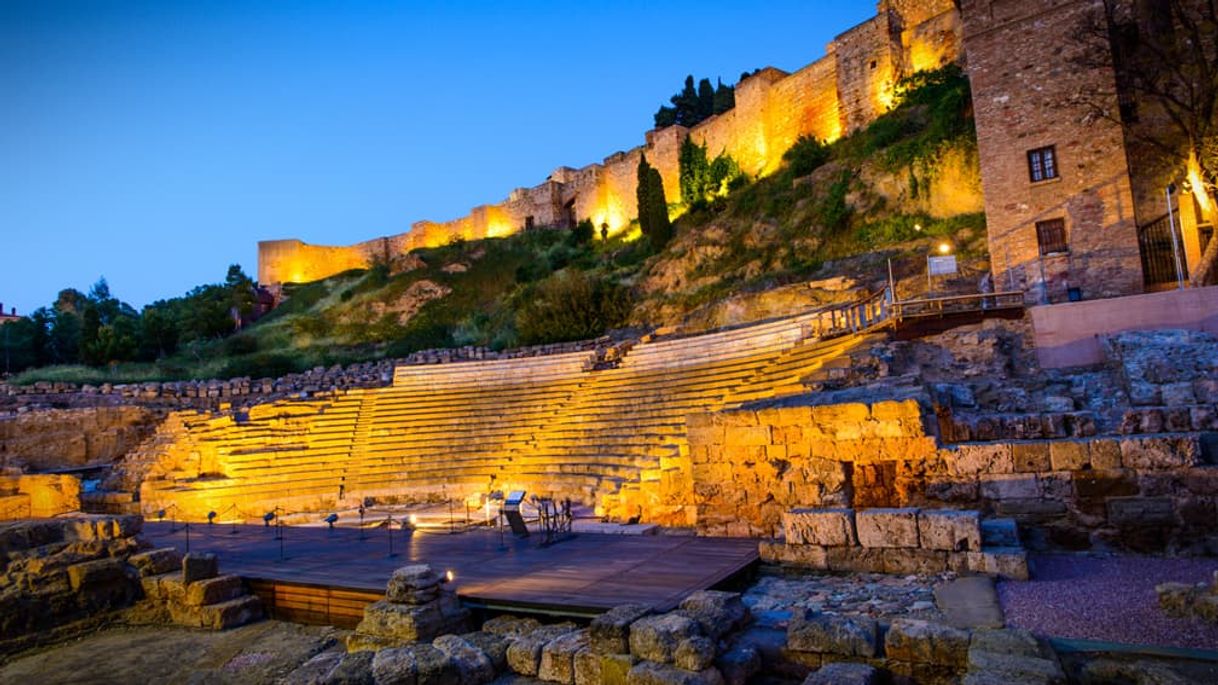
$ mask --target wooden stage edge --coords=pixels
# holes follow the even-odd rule
[[[454,534],[344,528],[283,527],[281,540],[275,527],[194,524],[144,523],[145,536],[157,547],[174,547],[192,552],[217,553],[222,573],[239,574],[263,600],[272,617],[299,622],[354,627],[368,603],[381,599],[392,570],[410,564],[429,564],[438,572],[453,571],[456,594],[467,607],[497,611],[589,618],[623,603],[641,603],[666,612],[694,591],[713,588],[741,576],[758,563],[757,540],[658,535],[646,536],[582,533],[543,548],[538,536],[520,540],[487,529]]]

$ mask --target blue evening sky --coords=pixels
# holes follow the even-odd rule
[[[104,274],[114,294],[138,307],[223,278],[228,263],[238,263],[255,276],[257,240],[292,237],[319,244],[344,244],[406,230],[414,220],[455,218],[477,204],[500,201],[515,187],[536,185],[558,165],[580,166],[642,143],[654,110],[679,88],[687,72],[735,83],[741,71],[768,65],[791,71],[821,56],[831,37],[875,14],[872,0],[532,2],[228,2],[3,0],[0,4],[0,302],[23,313],[50,303],[62,287],[85,289]]]

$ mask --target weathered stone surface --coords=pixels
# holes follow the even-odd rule
[[[1081,470],[1089,466],[1089,452],[1087,442],[1074,440],[1051,441],[1049,446],[1052,471],[1064,471]]]
[[[111,558],[107,558],[70,565],[66,570],[72,592],[80,592],[86,589],[112,584],[121,583],[126,579],[124,567],[121,561]]]
[[[877,623],[868,617],[854,617],[806,612],[795,612],[788,625],[787,638],[788,649],[796,651],[845,656],[874,657],[877,653]]]
[[[811,674],[803,681],[803,685],[874,685],[880,681],[876,668],[866,664],[837,662],[827,664]]]
[[[996,474],[992,475],[984,475],[979,478],[982,498],[997,500],[1038,498],[1041,493],[1036,476],[1031,474]]]
[[[343,654],[325,675],[318,682],[327,685],[373,685],[375,681],[372,671],[374,655],[369,652]]]
[[[184,600],[186,604],[193,606],[200,606],[225,602],[241,596],[244,592],[241,577],[234,575],[225,575],[198,581],[186,586]]]
[[[967,552],[969,569],[975,572],[1017,580],[1027,580],[1029,576],[1028,572],[1026,552],[1020,548],[986,548],[979,552]]]
[[[575,673],[574,685],[601,685],[602,679],[602,656],[585,647],[576,653],[573,659],[573,665]]]
[[[365,607],[363,619],[357,627],[356,632],[369,635],[393,639],[403,643],[432,640],[436,636],[444,622],[439,609],[434,603],[420,606],[400,604],[380,600]]]
[[[491,634],[509,637],[514,637],[527,634],[537,629],[542,625],[536,619],[515,617],[508,615],[502,615],[487,620],[482,626],[482,631]]]
[[[761,656],[754,646],[747,644],[738,644],[718,657],[715,663],[723,678],[726,685],[746,685],[761,670],[762,664]]]
[[[684,599],[679,606],[681,611],[697,621],[703,633],[715,639],[742,627],[748,619],[749,613],[742,601],[741,595],[737,593],[708,590],[701,590],[693,593]]]
[[[438,596],[440,579],[430,566],[424,564],[401,567],[394,571],[387,585],[385,598],[389,601],[399,603],[420,604],[433,599]]]
[[[952,551],[978,551],[981,547],[981,533],[980,514],[975,511],[943,510],[921,509],[918,516],[919,545],[925,549]]]
[[[490,682],[496,675],[494,666],[490,658],[479,649],[462,638],[455,635],[444,635],[435,639],[432,643],[434,647],[447,656],[448,661],[452,663],[459,675],[459,682],[463,684],[479,685]]]
[[[1175,617],[1185,617],[1192,613],[1194,603],[1200,595],[1200,590],[1194,585],[1175,582],[1158,584],[1155,589],[1160,607],[1167,615]]]
[[[414,647],[404,647],[383,649],[375,652],[371,667],[373,678],[376,685],[417,685],[417,663]]]
[[[651,613],[650,607],[640,604],[624,604],[616,607],[593,619],[590,625],[590,647],[596,654],[625,654],[630,652],[629,637],[631,624]]]
[[[218,575],[219,563],[215,554],[192,553],[184,556],[182,560],[183,581],[188,584],[201,580],[213,578]]]
[[[973,631],[970,642],[970,651],[989,652],[1029,657],[1044,657],[1043,649],[1036,637],[1029,632],[1021,629],[1008,628],[1006,629],[986,629]]]
[[[326,650],[315,655],[290,672],[283,678],[283,682],[295,685],[322,685],[347,654],[345,652],[334,650]],[[406,681],[387,680],[383,685],[414,685],[414,680]],[[377,685],[382,685],[380,681],[376,681]]]
[[[1051,470],[1051,462],[1048,442],[1039,442],[1016,443],[1011,445],[1013,464],[1013,470],[1018,473],[1039,473]]]
[[[859,544],[871,548],[915,548],[919,546],[917,515],[919,510],[912,508],[890,509],[877,508],[857,512],[855,517]]]
[[[954,468],[955,475],[970,477],[985,474],[1013,473],[1014,465],[1010,444],[995,443],[982,445],[960,445],[954,452],[952,461]]]
[[[884,638],[884,651],[888,658],[910,662],[956,667],[963,667],[967,662],[971,636],[968,631],[937,623],[907,619],[895,619],[891,624]]]
[[[679,668],[690,671],[701,671],[714,665],[716,646],[713,640],[704,636],[694,636],[683,640],[679,642],[674,654],[674,663]]]
[[[804,544],[828,546],[852,546],[856,544],[854,513],[852,509],[803,509],[792,509],[783,514],[783,527],[785,539],[788,544]]]
[[[508,666],[513,672],[527,676],[537,676],[540,666],[543,649],[551,640],[576,630],[575,625],[568,623],[542,626],[529,634],[518,636],[509,646],[507,652],[507,660]]]
[[[641,659],[658,663],[671,663],[674,659],[676,650],[681,640],[700,634],[700,628],[697,622],[690,618],[676,613],[670,613],[657,616],[651,616],[640,619],[631,626],[629,640],[631,654]]]
[[[1066,683],[1065,677],[1057,661],[1045,658],[1022,656],[970,649],[968,664],[970,675],[983,674],[998,678],[998,682],[1013,683],[1033,682],[1051,684]]]
[[[765,563],[774,563],[819,570],[829,569],[828,554],[828,548],[818,545],[796,544],[787,544],[780,540],[761,540],[759,544],[759,556]]]
[[[1121,441],[1120,446],[1123,466],[1127,468],[1143,469],[1148,470],[1174,468],[1193,465],[1200,461],[1200,447],[1196,438],[1189,436],[1171,436],[1167,437],[1130,438]]]
[[[538,677],[543,680],[574,685],[575,679],[575,670],[574,659],[576,654],[588,648],[589,642],[589,635],[588,630],[578,630],[558,637],[548,643],[543,647],[540,665],[538,671]]]
[[[1169,497],[1112,497],[1107,500],[1108,517],[1111,524],[1118,526],[1128,527],[1169,525],[1175,523],[1175,502]]]
[[[610,655],[600,655],[600,668],[601,678],[600,685],[627,685],[630,671],[638,661],[634,656],[627,654],[614,654]]]
[[[627,680],[628,685],[722,685],[722,676],[713,667],[701,672],[691,672],[666,664],[643,661],[633,667],[629,672]]]
[[[990,547],[1017,547],[1020,543],[1017,524],[1013,519],[1005,518],[993,518],[980,521],[983,545]]]
[[[417,677],[417,685],[463,685],[461,678],[461,671],[447,653],[431,644],[421,643],[409,647],[414,653]]]
[[[143,577],[165,574],[182,568],[182,556],[176,548],[162,548],[132,555],[128,560],[140,573]]]
[[[509,639],[493,633],[482,631],[467,633],[460,636],[467,642],[482,651],[489,659],[497,672],[506,670],[506,654],[509,643]]]

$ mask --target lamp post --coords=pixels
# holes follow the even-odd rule
[[[1168,183],[1165,189],[1168,219],[1169,219],[1169,231],[1171,239],[1173,257],[1177,280],[1178,289],[1184,289],[1184,278],[1179,247],[1179,242],[1177,238],[1175,226],[1175,219],[1172,201],[1172,195],[1176,188],[1175,183]]]

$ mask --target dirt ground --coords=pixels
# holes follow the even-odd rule
[[[332,628],[298,625],[276,621],[261,622],[224,632],[199,631],[172,627],[113,627],[61,644],[17,655],[0,666],[0,683],[24,683],[29,685],[102,684],[247,685],[273,683],[315,654],[334,644],[339,632]]]

